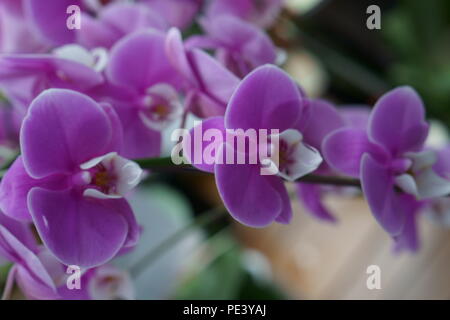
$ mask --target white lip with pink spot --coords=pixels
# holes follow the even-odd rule
[[[314,171],[319,167],[323,160],[318,150],[310,146],[303,142],[303,135],[297,130],[293,129],[289,129],[282,132],[275,137],[271,136],[272,140],[271,151],[271,157],[262,161],[264,165],[277,171],[271,174],[276,174],[289,181],[294,181]],[[278,146],[273,144],[278,142]]]
[[[450,181],[438,175],[434,172],[433,167],[437,160],[436,152],[429,150],[415,153],[409,153],[405,154],[406,158],[410,160],[410,163],[405,172],[397,176],[395,180],[396,185],[406,193],[414,195],[418,199],[420,200],[444,196],[450,193]]]
[[[83,179],[88,186],[83,193],[84,196],[102,199],[115,199],[124,197],[127,193],[139,184],[143,176],[143,171],[138,164],[130,160],[124,158],[113,152],[112,152],[105,155],[95,158],[80,165],[82,172]]]

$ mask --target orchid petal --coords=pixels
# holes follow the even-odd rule
[[[77,92],[60,89],[51,89],[44,92],[33,101],[28,114],[23,123],[21,134],[21,143],[24,164],[31,177],[42,178],[51,174],[69,172],[81,164],[95,157],[108,153],[117,148],[110,142],[113,137],[112,126],[110,119],[103,109],[92,99]]]
[[[370,208],[374,216],[379,223],[387,232],[393,236],[399,235],[403,230],[405,222],[405,213],[399,201],[399,197],[394,188],[394,178],[391,174],[390,170],[384,166],[380,164],[372,157],[368,153],[362,156],[361,171],[361,178],[362,188]]]
[[[226,132],[224,126],[224,117],[213,117],[204,121],[189,131],[189,136],[183,138],[183,156],[195,167],[200,170],[213,173],[216,161],[213,159],[205,158],[205,151],[210,145],[213,149],[212,156],[218,156],[218,152],[226,136]],[[216,133],[221,135],[222,141],[216,141],[214,136],[209,137],[205,134],[209,130],[214,130]]]
[[[297,194],[299,198],[305,207],[308,212],[313,216],[322,220],[335,223],[336,219],[331,213],[324,205],[321,200],[322,194],[320,186],[307,184],[303,183],[297,183],[296,186],[297,190]]]
[[[323,100],[309,100],[309,117],[305,128],[299,128],[300,132],[303,134],[305,142],[321,151],[321,146],[324,139],[328,134],[344,126],[345,124],[343,117],[338,112],[336,108],[331,104]]]
[[[364,154],[368,152],[376,154],[375,150],[381,150],[381,148],[370,142],[365,131],[360,129],[345,127],[347,128],[340,129],[327,136],[323,142],[322,149],[325,160],[334,170],[352,177],[359,177],[360,173],[361,159]]]
[[[232,97],[228,105],[225,117],[225,124],[226,128],[235,129],[240,128],[245,130],[250,128],[257,129],[279,129],[280,132],[294,127],[301,114],[302,109],[301,96],[296,84],[285,72],[278,68],[273,66],[267,65],[256,69],[242,80]]]
[[[273,186],[279,182],[272,181],[280,178],[273,176],[261,176],[259,165],[227,164],[216,164],[215,169],[215,176],[218,189],[222,199],[227,209],[234,218],[243,224],[254,227],[263,227],[272,223],[283,211],[283,202],[279,193]],[[223,149],[220,153],[223,154]]]
[[[400,87],[387,93],[380,98],[376,104],[369,120],[369,137],[375,142],[386,147],[395,157],[409,151],[419,151],[422,147],[426,139],[428,132],[428,125],[425,121],[425,110],[421,99],[414,89],[407,87]]]
[[[156,84],[161,82],[170,84],[177,88],[179,84],[179,79],[176,72],[169,62],[165,50],[165,38],[164,34],[154,31],[142,31],[127,36],[119,41],[112,49],[110,53],[110,61],[106,70],[107,77],[115,84],[136,88],[143,93],[148,88]]]
[[[27,196],[30,189],[36,186],[41,186],[50,189],[58,189],[66,187],[66,180],[64,176],[60,175],[53,175],[42,179],[36,180],[29,176],[24,166],[22,156],[19,156],[8,170],[0,183],[0,208],[6,215],[14,219],[22,221],[31,221],[31,217],[27,205]]]
[[[131,210],[124,199],[110,200],[99,200],[85,197],[73,191],[68,190],[62,191],[51,191],[36,187],[29,192],[28,203],[29,209],[41,238],[48,249],[64,264],[89,268],[103,264],[113,258],[123,246],[132,227],[123,215],[132,216]]]

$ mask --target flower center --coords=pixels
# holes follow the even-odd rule
[[[79,167],[84,171],[76,175],[78,181],[83,181],[84,190],[83,195],[98,198],[120,198],[124,196],[139,183],[142,176],[142,169],[134,162],[119,156],[115,153],[110,153],[103,156],[90,160]]]
[[[153,130],[160,131],[168,127],[171,123],[182,115],[182,106],[178,98],[176,90],[169,85],[165,84],[157,84],[147,90],[147,94],[143,99],[140,109],[139,115],[143,123],[149,128]]]
[[[277,135],[271,135],[271,141],[270,160],[273,165],[272,167],[278,170],[277,174],[285,179],[289,181],[294,181],[303,176],[310,173],[318,168],[322,161],[322,158],[316,149],[306,144],[302,141],[303,137],[301,133],[294,129],[288,129]]]
[[[433,167],[437,160],[436,152],[432,151],[423,151],[416,153],[408,153],[404,155],[405,159],[398,160],[393,162],[393,170],[398,173],[395,178],[395,184],[406,193],[414,195],[418,199],[424,199],[443,196],[450,193],[450,181],[441,177],[434,172]],[[403,164],[403,166],[399,166],[398,164]]]

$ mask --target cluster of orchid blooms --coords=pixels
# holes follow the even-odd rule
[[[278,175],[260,175],[261,162],[244,164],[208,163],[192,163],[200,170],[214,173],[218,190],[228,211],[235,219],[248,226],[263,227],[275,222],[288,224],[292,216],[291,200],[285,185],[286,180],[293,182],[300,200],[312,215],[326,221],[335,221],[335,217],[321,201],[325,192],[339,192],[339,188],[301,182],[304,175],[347,176],[360,179],[363,193],[375,218],[394,240],[398,249],[416,250],[418,246],[415,218],[425,207],[443,211],[441,203],[450,192],[450,149],[434,150],[424,146],[429,129],[421,99],[411,87],[399,87],[383,95],[373,107],[337,108],[327,101],[307,98],[301,88],[278,65],[278,50],[264,31],[275,21],[283,0],[153,0],[131,1],[69,0],[3,0],[0,4],[0,87],[5,98],[1,111],[0,143],[5,166],[8,154],[21,153],[6,170],[0,185],[0,258],[13,263],[4,296],[16,282],[27,297],[37,299],[69,299],[126,298],[131,296],[128,277],[107,263],[112,259],[133,249],[139,239],[140,229],[125,196],[146,176],[134,159],[161,157],[163,131],[174,125],[183,126],[188,113],[202,119],[202,130],[213,129],[223,132],[229,129],[278,129],[279,148]],[[82,290],[68,290],[65,269],[71,265],[81,266],[84,273]],[[69,30],[66,26],[66,7],[77,4],[82,10],[81,29]],[[205,34],[182,37],[182,31],[197,22]],[[233,147],[224,142],[216,150],[217,159]],[[203,141],[205,147],[213,142]]]

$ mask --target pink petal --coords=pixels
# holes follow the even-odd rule
[[[387,232],[393,236],[399,235],[403,230],[405,223],[405,213],[400,200],[400,195],[395,192],[394,185],[394,178],[389,169],[381,165],[369,155],[367,154],[362,157],[361,176],[362,188],[370,208],[374,216],[380,224]]]
[[[30,191],[28,203],[30,211],[40,236],[47,248],[63,263],[69,265],[76,265],[87,268],[100,265],[112,259],[119,251],[127,240],[130,230],[130,226],[123,214],[123,209],[128,207],[122,203],[125,199],[99,200],[83,196],[75,191],[52,191],[39,188],[34,188]],[[128,216],[132,213],[127,212]]]
[[[28,114],[23,123],[21,134],[21,145],[24,164],[28,173],[35,178],[42,178],[51,174],[69,172],[78,167],[82,163],[115,150],[116,146],[110,141],[114,137],[110,118],[100,106],[90,98],[77,92],[63,89],[51,89],[44,92],[33,101]]]

